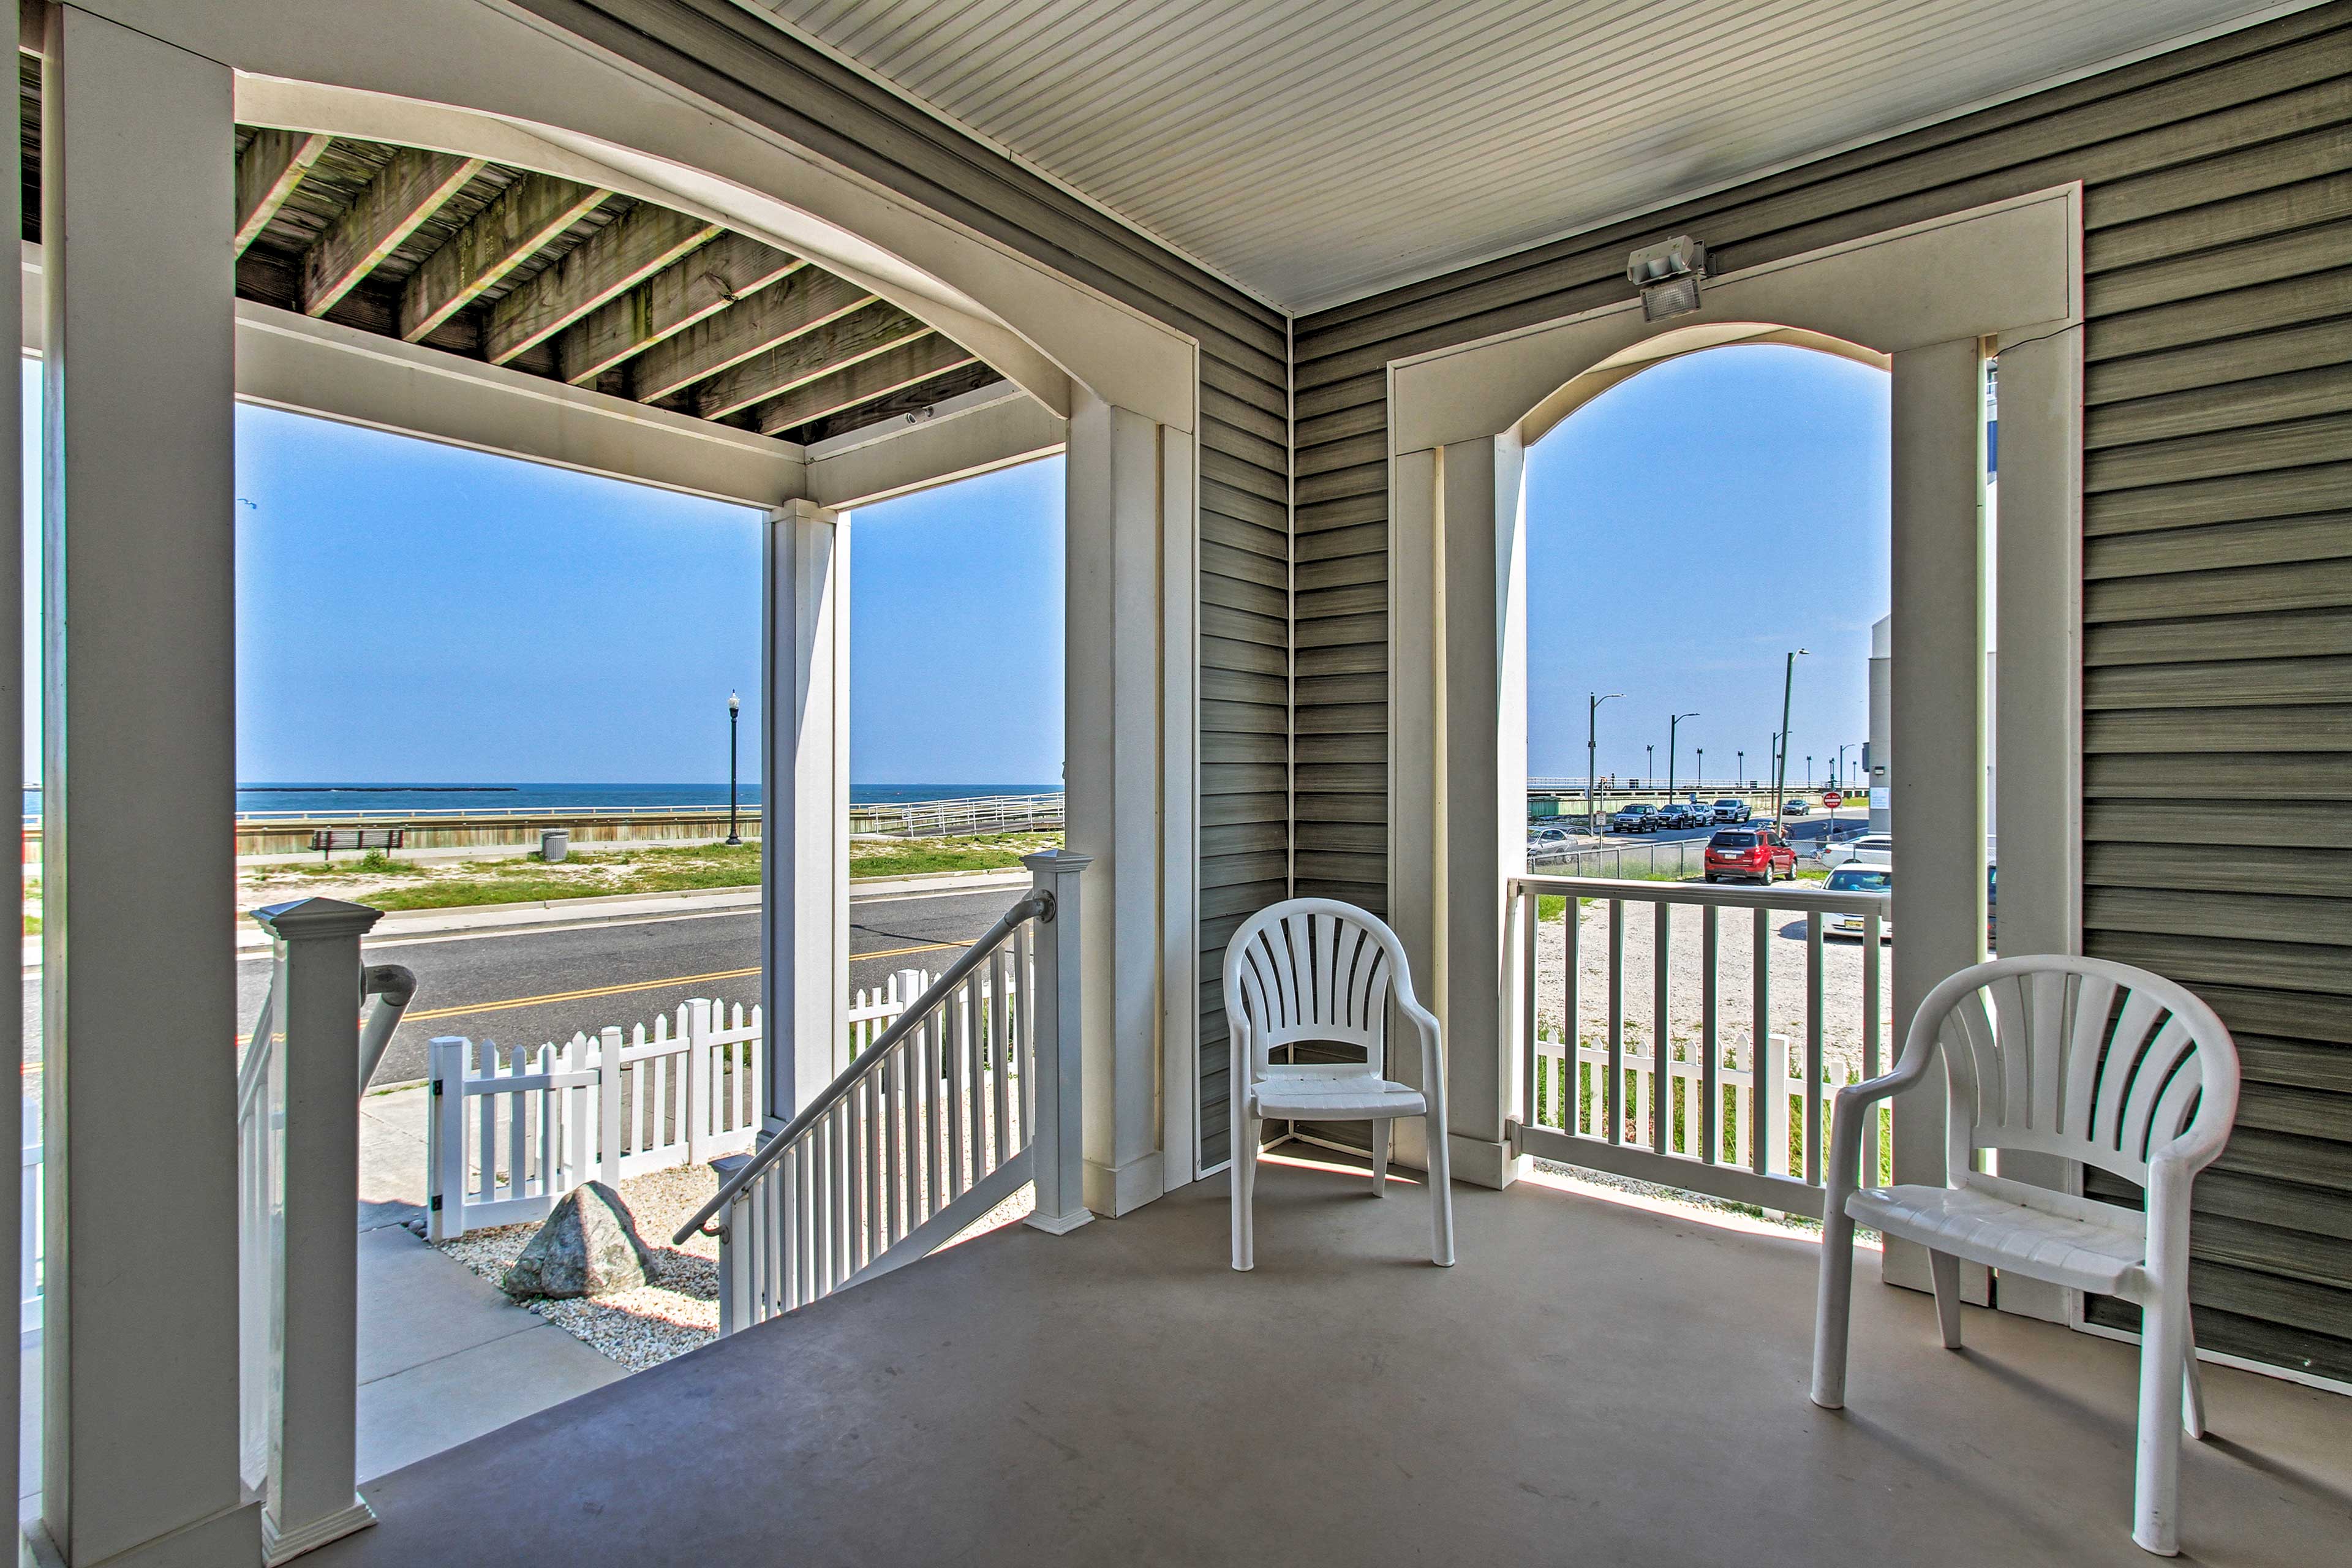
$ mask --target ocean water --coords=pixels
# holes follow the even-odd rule
[[[583,811],[703,805],[723,807],[729,800],[726,782],[659,784],[522,783],[518,784],[414,783],[258,783],[237,787],[236,812],[368,812],[572,810]],[[895,804],[987,795],[1058,794],[1058,784],[852,784],[852,804]],[[738,801],[746,810],[756,806],[761,797],[757,781],[745,781],[739,790]],[[23,807],[28,817],[39,814],[39,791],[26,790]]]

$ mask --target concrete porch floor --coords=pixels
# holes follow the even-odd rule
[[[1060,1239],[1014,1226],[385,1476],[365,1489],[383,1522],[310,1558],[320,1568],[370,1564],[955,1563],[1556,1562],[1619,1564],[2145,1564],[2128,1538],[2135,1351],[2130,1347],[1972,1308],[1962,1353],[1938,1348],[1928,1298],[1870,1284],[1857,1289],[1850,1409],[1822,1413],[1805,1399],[1816,1248],[1537,1186],[1456,1193],[1461,1265],[1431,1268],[1423,1193],[1408,1184],[1374,1203],[1358,1173],[1269,1164],[1260,1179],[1257,1271],[1229,1271],[1223,1177]],[[2247,1564],[2340,1563],[2352,1534],[2352,1401],[2247,1373],[2208,1368],[2211,1438],[2183,1455],[2183,1560]]]

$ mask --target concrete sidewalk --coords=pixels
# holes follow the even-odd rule
[[[625,1369],[545,1319],[513,1303],[488,1282],[414,1236],[405,1224],[424,1215],[428,1092],[414,1089],[364,1097],[361,1103],[358,1468],[362,1481],[450,1447],[626,1375]]]

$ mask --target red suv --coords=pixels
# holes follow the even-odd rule
[[[1718,830],[1711,837],[1704,856],[1706,879],[1709,884],[1734,878],[1748,878],[1768,885],[1776,879],[1794,879],[1796,858],[1783,829],[1760,824]]]

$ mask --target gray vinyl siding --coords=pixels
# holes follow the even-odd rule
[[[859,75],[721,0],[518,0],[527,9],[766,125],[817,153],[1194,337],[1201,345],[1200,699],[1202,1141],[1208,1163],[1225,1158],[1225,1032],[1216,985],[1225,938],[1246,914],[1286,895],[1288,885],[1288,347],[1285,317]]]
[[[2198,1190],[2194,1289],[2200,1341],[2211,1348],[2352,1380],[2352,5],[2317,8],[1614,226],[1317,313],[1296,322],[1297,889],[1384,906],[1386,886],[1387,510],[1383,368],[1391,360],[1627,299],[1622,266],[1633,247],[1686,230],[1733,270],[2070,180],[2084,182],[2088,307],[2084,498],[2085,905],[2088,950],[2171,973],[2204,994],[2238,1035],[2246,1079],[2237,1133]],[[2128,1324],[2129,1310],[2100,1301],[2094,1321]]]

